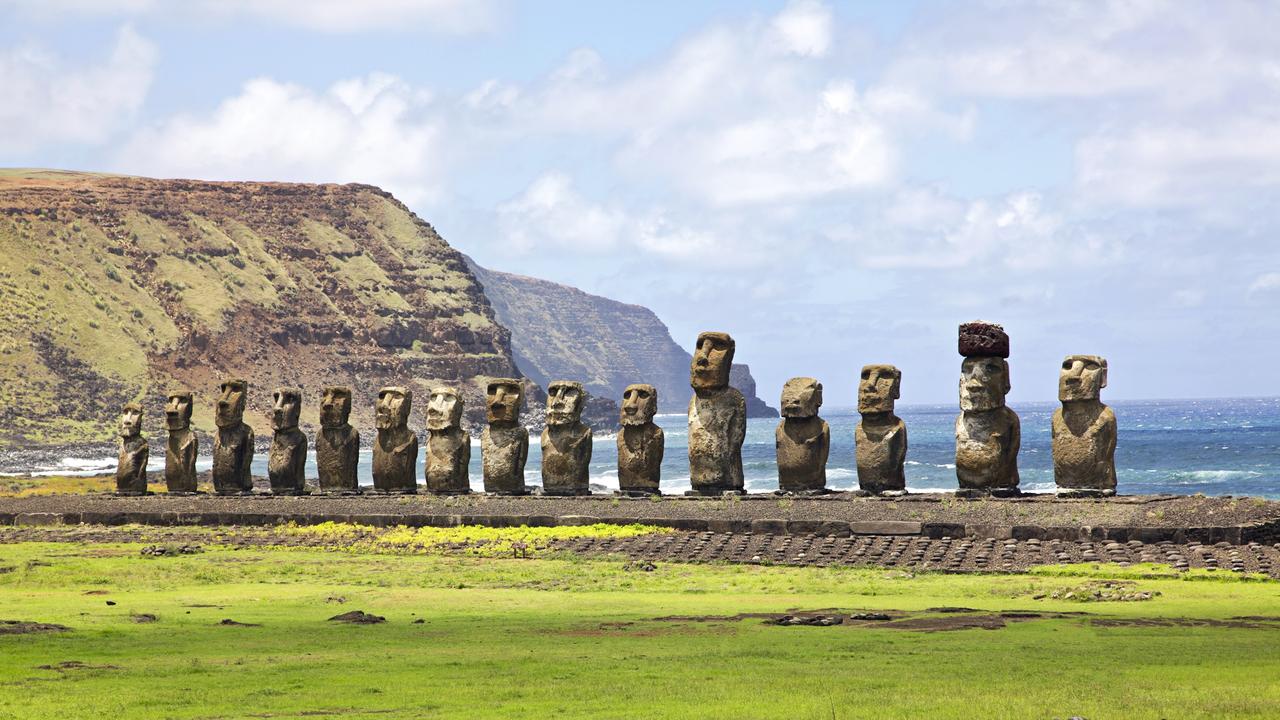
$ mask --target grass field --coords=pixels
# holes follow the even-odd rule
[[[1153,570],[1098,567],[1047,568],[1030,575],[915,575],[887,570],[668,564],[649,571],[630,568],[621,560],[556,557],[525,560],[398,552],[206,547],[198,555],[141,556],[142,543],[29,543],[0,544],[0,619],[61,624],[69,631],[0,635],[0,718],[427,718],[431,717],[750,718],[1200,718],[1280,717],[1280,584],[1200,573],[1181,580]],[[783,627],[737,614],[829,609],[891,612],[895,619],[819,627]],[[1091,602],[1052,598],[1111,577],[1125,577],[1127,590],[1159,593],[1147,601]],[[387,618],[383,624],[353,625],[327,621],[331,616],[358,609]],[[1039,618],[1000,617],[1000,611],[1032,611]],[[965,606],[973,612],[943,613],[940,606]]]

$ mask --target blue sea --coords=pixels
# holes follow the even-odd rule
[[[1261,496],[1280,500],[1280,398],[1131,401],[1111,403],[1119,422],[1119,437],[1116,459],[1120,494],[1158,493]],[[954,491],[954,422],[958,411],[955,405],[899,406],[898,413],[908,426],[909,448],[906,471],[908,490],[920,492]],[[1013,404],[1021,419],[1022,443],[1019,465],[1023,492],[1050,492],[1054,489],[1050,439],[1050,418],[1058,402]],[[836,490],[857,488],[853,433],[859,417],[853,408],[824,408],[823,416],[831,427],[832,445],[827,472],[828,486]],[[743,451],[746,487],[754,493],[777,489],[773,434],[779,419],[751,419]],[[690,488],[687,460],[687,418],[683,415],[660,415],[655,421],[665,429],[666,445],[661,485],[664,492],[679,493]],[[616,435],[596,436],[591,476],[598,490],[617,489]],[[66,459],[59,468],[48,468],[44,472],[102,472],[114,468],[114,458]],[[526,483],[540,486],[540,449],[537,435],[531,437]],[[483,489],[478,437],[473,440],[471,478],[473,489]],[[371,485],[371,451],[364,451],[359,471],[361,484]],[[266,453],[258,453],[253,473],[266,476]],[[152,471],[163,472],[163,455],[152,458]],[[207,457],[198,464],[201,471],[212,465]],[[316,475],[313,457],[307,477]]]

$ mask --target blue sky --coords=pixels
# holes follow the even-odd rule
[[[1111,398],[1280,395],[1280,43],[1280,6],[1271,3],[1163,2],[585,2],[261,0],[0,0],[0,165],[54,167],[169,177],[374,183],[395,193],[455,245],[487,267],[542,277],[654,309],[687,348],[701,329],[728,330],[770,401],[791,375],[818,377],[829,405],[851,405],[860,365],[890,361],[904,370],[903,402],[954,402],[958,377],[955,325],[975,317],[1003,322],[1012,337],[1013,400],[1053,399],[1060,358],[1076,352],[1109,357]]]

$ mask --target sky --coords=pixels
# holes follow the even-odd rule
[[[391,191],[458,248],[489,268],[549,279],[654,310],[687,349],[701,330],[727,330],[771,403],[789,376],[818,377],[828,405],[853,405],[860,366],[888,361],[903,370],[903,403],[954,403],[958,383],[957,324],[976,318],[1002,323],[1012,338],[1010,401],[1053,400],[1062,356],[1093,353],[1109,358],[1108,399],[1280,396],[1280,3],[1115,1],[863,2],[392,0],[0,0],[0,166],[45,167],[204,179],[371,183]]]

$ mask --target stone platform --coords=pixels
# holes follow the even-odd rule
[[[817,497],[781,497],[769,494],[719,498],[626,498],[603,495],[573,497],[429,496],[185,496],[118,497],[110,495],[61,495],[0,499],[0,525],[143,524],[169,526],[194,525],[267,525],[289,522],[304,524],[335,521],[381,526],[454,526],[458,525],[535,526],[644,523],[694,532],[831,537],[876,536],[1119,543],[1273,544],[1280,541],[1280,502],[1251,498],[1184,496],[1122,496],[1104,499],[1062,499],[1049,495],[1029,495],[1016,498],[961,499],[949,494],[926,494],[892,498],[861,498],[843,492]]]

